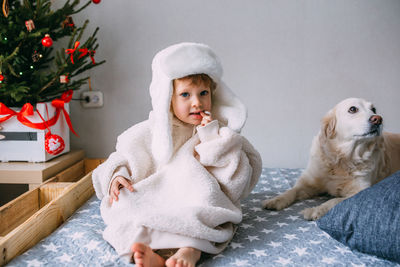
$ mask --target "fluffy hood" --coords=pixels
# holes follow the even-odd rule
[[[152,100],[152,106],[153,110],[150,113],[149,119],[153,121],[153,125],[152,152],[157,161],[161,164],[167,163],[171,158],[173,151],[173,143],[171,131],[173,114],[170,110],[171,100],[173,92],[173,80],[193,74],[207,74],[216,82],[217,86],[212,98],[212,114],[213,118],[218,120],[221,124],[228,127],[237,132],[240,132],[245,123],[247,116],[247,111],[245,107],[242,103],[221,79],[223,71],[220,61],[212,50],[207,45],[195,43],[180,43],[169,47],[157,53],[152,62],[152,81],[150,87],[150,93]]]

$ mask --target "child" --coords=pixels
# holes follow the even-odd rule
[[[239,134],[246,120],[246,108],[221,80],[222,68],[216,56],[207,45],[192,43],[181,43],[164,49],[155,56],[152,65],[153,74],[150,90],[153,110],[150,112],[149,119],[130,128],[118,137],[116,152],[112,153],[107,160],[93,172],[93,183],[98,198],[102,200],[100,210],[106,226],[103,236],[116,250],[119,255],[134,260],[137,266],[194,266],[200,257],[201,251],[214,254],[220,253],[233,237],[235,227],[242,219],[240,200],[249,194],[257,182],[262,167],[260,155],[244,137]],[[175,253],[166,260],[158,254],[166,256],[165,251]]]

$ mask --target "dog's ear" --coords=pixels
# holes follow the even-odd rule
[[[326,138],[331,139],[335,137],[336,135],[336,120],[335,109],[331,110],[322,118],[322,125],[321,132]]]

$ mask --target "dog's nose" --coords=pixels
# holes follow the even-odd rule
[[[382,124],[382,120],[383,120],[381,116],[377,115],[374,115],[369,118],[370,123],[371,123],[375,125],[380,125]]]

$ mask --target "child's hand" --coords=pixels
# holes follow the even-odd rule
[[[213,120],[210,112],[208,111],[203,111],[205,112],[200,112],[200,115],[203,117],[201,122],[201,126],[204,126],[211,122]]]
[[[110,189],[110,192],[109,201],[111,205],[113,202],[113,200],[118,201],[118,196],[120,193],[120,188],[121,190],[124,186],[125,187],[132,192],[134,191],[134,189],[132,185],[132,181],[128,180],[125,178],[121,176],[118,176],[113,179]]]

